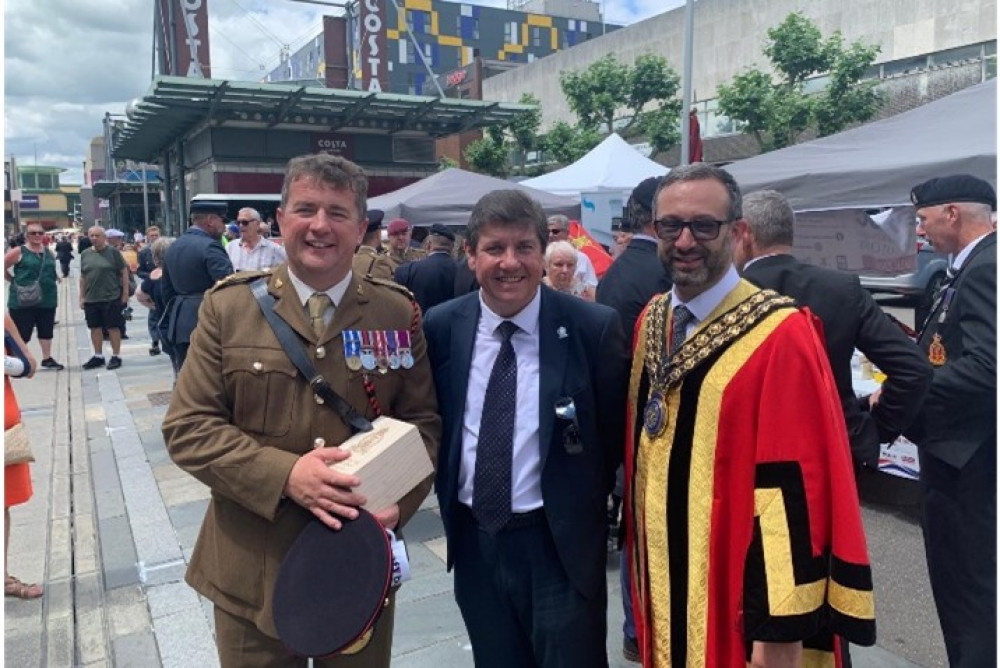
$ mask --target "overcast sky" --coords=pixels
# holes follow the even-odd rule
[[[4,12],[4,156],[15,155],[21,164],[55,165],[68,169],[61,177],[62,184],[82,183],[83,164],[92,138],[102,133],[102,119],[107,112],[120,116],[130,100],[142,96],[149,88],[153,73],[153,2],[149,0],[6,0]],[[208,0],[212,78],[258,80],[279,64],[283,45],[293,52],[322,30],[323,7],[290,0]],[[684,0],[602,0],[608,23],[630,24],[682,4]],[[465,0],[470,4],[505,7],[507,0]]]

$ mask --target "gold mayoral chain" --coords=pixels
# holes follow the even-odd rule
[[[649,437],[656,437],[663,433],[666,426],[666,394],[673,388],[678,386],[687,375],[711,356],[727,347],[773,311],[782,308],[795,306],[795,301],[770,290],[760,290],[745,299],[725,313],[713,320],[685,342],[669,360],[665,360],[664,352],[669,346],[667,322],[670,311],[670,296],[666,296],[652,303],[647,319],[647,332],[649,336],[649,353],[644,361],[650,380],[650,396],[644,410],[644,425]]]

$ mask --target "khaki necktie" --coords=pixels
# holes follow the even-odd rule
[[[307,300],[306,304],[310,319],[311,325],[317,337],[322,336],[326,328],[326,324],[324,320],[324,315],[328,307],[332,306],[332,299],[325,293],[313,293]]]

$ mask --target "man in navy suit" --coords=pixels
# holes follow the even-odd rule
[[[412,292],[423,313],[438,304],[453,298],[455,294],[456,263],[452,255],[456,235],[446,227],[440,224],[433,224],[428,237],[428,254],[426,258],[405,263],[396,269],[394,278],[396,282],[408,288]]]
[[[179,373],[185,360],[191,336],[197,324],[198,312],[204,293],[219,280],[233,273],[233,265],[219,240],[225,228],[226,203],[222,202],[204,201],[193,201],[190,206],[191,226],[167,251],[164,261],[161,285],[168,321],[167,337],[175,351],[173,360],[175,372]]]
[[[966,174],[932,179],[915,187],[911,195],[919,223],[916,232],[929,238],[938,252],[951,254],[951,279],[939,294],[917,340],[935,371],[917,421],[906,433],[920,451],[923,532],[930,579],[951,667],[997,666],[997,546],[996,509],[997,496],[996,237],[991,214],[996,208],[996,194],[990,183]]]
[[[436,487],[448,542],[448,567],[455,572],[455,595],[467,627],[477,668],[539,666],[606,667],[606,499],[621,452],[628,353],[617,312],[541,286],[548,227],[541,206],[519,191],[501,190],[484,195],[473,210],[468,227],[469,264],[482,288],[429,310],[424,325],[444,425]]]

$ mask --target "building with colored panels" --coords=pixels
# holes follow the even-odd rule
[[[359,0],[341,17],[324,17],[324,31],[290,56],[266,77],[267,82],[298,82],[335,88],[353,88],[368,91],[407,94],[438,94],[434,79],[459,72],[479,58],[509,66],[528,63],[616,30],[622,26],[602,23],[599,4],[588,0],[565,1],[552,5],[539,0],[515,4],[527,9],[559,11],[566,15],[558,16],[530,11],[497,8],[438,0]]]

